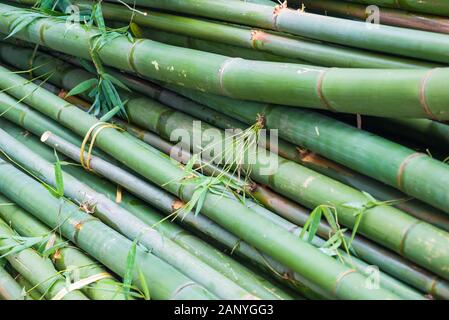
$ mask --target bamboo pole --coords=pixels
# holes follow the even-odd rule
[[[267,220],[257,217],[254,213],[237,202],[208,192],[205,198],[202,212],[226,228],[230,229],[249,243],[301,274],[304,278],[307,285],[313,289],[332,294],[340,298],[368,298],[395,297],[382,290],[367,290],[363,287],[364,277],[358,273],[351,272],[344,266],[337,263],[331,258],[324,255],[313,247],[291,235],[285,234],[282,229],[274,226]],[[128,136],[113,129],[108,128],[101,131],[96,140],[99,147],[143,176],[184,200],[190,200],[197,186],[193,183],[183,186],[178,181],[183,178],[184,172],[155,150],[144,148]],[[52,118],[82,136],[86,135],[90,128],[99,122],[95,119],[72,105],[42,89],[26,81],[19,76],[10,74],[7,69],[0,68],[1,88],[11,88],[8,92]],[[129,154],[134,155],[131,160]],[[336,282],[339,283],[335,291]],[[326,271],[320,269],[325,267]]]
[[[57,257],[53,258],[55,266],[59,271],[65,271],[76,272],[78,280],[86,279],[96,276],[104,276],[97,281],[86,286],[81,289],[91,300],[125,300],[122,284],[115,280],[113,276],[96,262],[76,248],[72,246],[64,246],[57,251]],[[14,229],[19,234],[26,237],[36,237],[51,234],[51,230],[35,218],[16,205],[0,207],[0,217]],[[65,241],[57,235],[53,244],[60,244]],[[0,202],[6,203],[11,202],[0,194]],[[133,300],[132,296],[127,298]]]
[[[177,128],[181,125],[179,121],[184,121],[182,127],[191,131],[192,118],[184,117],[178,113],[174,113],[168,116],[164,121],[163,125],[160,125],[156,122],[150,121],[155,117],[151,116],[141,117],[147,109],[149,102],[153,106],[152,110],[153,116],[164,112],[167,108],[150,101],[143,102],[141,98],[137,99],[128,98],[127,110],[130,115],[130,119],[143,126],[150,126],[150,130],[155,130],[164,136],[169,137],[172,128]],[[270,185],[276,189],[281,186],[281,193],[297,201],[297,196],[296,191],[303,186],[309,175],[316,176],[316,174],[306,169],[302,169],[298,166],[292,168],[280,174],[276,173],[277,179],[268,179],[259,175],[254,178],[260,182]],[[438,267],[430,265],[420,257],[413,254],[413,250],[409,253],[403,252],[402,239],[387,238],[385,234],[403,234],[403,232],[388,230],[384,229],[385,233],[379,233],[377,228],[372,228],[372,220],[370,223],[362,224],[361,232],[370,238],[386,245],[397,252],[410,258],[414,256],[414,261],[420,264],[424,263],[424,266],[438,273]],[[357,191],[353,190],[349,189],[342,193],[339,199],[335,201],[324,199],[325,203],[329,201],[334,205],[338,207],[341,212],[346,213],[344,217],[349,220],[343,220],[345,225],[351,225],[354,220],[353,210],[344,207],[341,199],[348,198],[348,193],[357,198],[363,203],[367,201],[361,193],[356,197]],[[377,207],[372,211],[379,211],[389,215],[396,215],[401,223],[395,227],[408,229],[407,224],[414,225],[416,220],[403,214],[399,210],[394,214],[395,209],[388,207]],[[287,172],[293,169],[298,170],[293,176],[301,177],[305,174],[304,178],[294,182],[295,185],[290,188],[287,184],[282,184],[273,185],[273,181],[290,181],[292,184],[291,178],[292,172]],[[309,202],[300,198],[306,206],[314,207],[323,203],[315,199]],[[330,187],[334,182],[318,175],[319,178],[326,180],[320,186],[326,188]],[[375,217],[379,217],[379,213],[371,215],[376,222],[383,224],[381,219],[377,220]],[[445,238],[445,234],[436,229],[435,230],[441,237]],[[284,165],[285,169],[293,165]],[[340,190],[342,186],[334,187]],[[268,161],[260,161],[264,164]],[[253,170],[253,178],[256,170]],[[386,239],[392,242],[386,243]],[[423,226],[424,230],[428,226]],[[313,193],[310,193],[313,199]],[[366,225],[366,231],[363,226]],[[353,201],[348,199],[348,202]],[[169,119],[173,119],[173,122]]]
[[[422,31],[406,29],[380,25],[370,28],[366,23],[308,13],[298,10],[292,10],[283,5],[279,5],[274,9],[269,6],[247,3],[235,3],[224,0],[169,0],[165,1],[153,0],[124,0],[128,4],[171,11],[262,28],[284,32],[319,40],[336,43],[363,49],[384,52],[426,60],[445,62],[449,61],[446,54],[448,41],[445,35]],[[108,2],[120,2],[117,0],[108,0]],[[374,4],[370,0],[366,0],[370,4]]]
[[[52,228],[59,227],[64,236],[116,273],[123,277],[125,273],[127,257],[132,245],[130,241],[95,218],[89,215],[73,204],[56,198],[51,195],[46,188],[1,159],[0,164],[0,189],[3,194]],[[142,289],[138,271],[140,269],[147,281],[152,298],[157,299],[201,299],[205,300],[216,299],[216,297],[169,265],[153,255],[144,250],[139,246],[136,252],[136,267],[133,271],[133,282]]]
[[[239,118],[248,123],[253,123],[258,114],[264,114],[267,128],[282,128],[280,136],[306,150],[312,151],[336,162],[396,188],[403,192],[440,209],[445,212],[449,212],[449,199],[444,191],[448,186],[449,170],[445,164],[430,157],[380,137],[335,120],[322,114],[279,106],[274,106],[244,101],[238,101],[222,97],[186,90],[182,88],[170,86],[169,88],[209,107]],[[388,155],[387,159],[379,155]],[[345,141],[344,145],[339,141]]]
[[[206,217],[201,215],[196,216],[192,213],[185,216],[181,223],[191,228],[197,229],[211,239],[217,240],[225,246],[229,251],[239,255],[250,261],[257,267],[267,272],[271,275],[280,275],[279,280],[291,286],[305,296],[311,299],[321,299],[322,297],[313,292],[308,288],[301,284],[302,277],[261,252],[257,250],[229,232],[216,224]],[[182,201],[163,190],[147,185],[148,194],[145,200],[166,214],[170,216],[183,205]],[[0,118],[0,124],[4,130],[32,150],[50,161],[54,158],[54,154],[45,149],[43,144],[31,141],[33,137],[27,134],[24,135],[18,128],[5,121]],[[63,169],[74,176],[78,177],[82,176],[84,181],[91,182],[94,177],[83,170],[70,166],[65,166]],[[135,214],[134,200],[129,200],[130,205],[126,208]],[[100,188],[102,184],[97,183],[91,184],[91,187]],[[143,216],[140,213],[139,217]]]
[[[79,150],[74,146],[60,138],[49,133],[42,136],[45,143],[55,148],[59,151],[75,160],[76,160],[79,154]],[[396,284],[387,276],[382,276],[384,282],[386,282],[386,287],[406,299],[411,298],[418,298],[419,296],[411,292],[407,289],[403,289],[400,284]],[[92,167],[96,172],[106,176],[111,176],[107,173],[120,171],[120,169],[103,161],[99,158],[94,157],[92,160]],[[114,182],[118,183],[137,193],[133,188],[140,190],[144,189],[145,187],[144,183],[134,178],[128,178],[128,184],[123,180],[115,180]],[[366,268],[366,264],[357,261],[357,265],[359,270],[363,271],[363,268]],[[149,219],[149,225],[157,223],[157,218],[155,219]],[[198,244],[190,244],[197,252],[198,249]],[[291,224],[287,226],[287,230],[294,230]],[[148,216],[148,212],[139,215],[142,217]],[[134,205],[128,207],[130,209],[136,206],[134,200]],[[347,258],[346,261],[349,263],[351,259]],[[97,190],[99,184],[95,184]],[[108,192],[114,196],[113,192]],[[180,236],[176,235],[174,237],[178,238]],[[141,197],[145,199],[149,197]],[[296,230],[300,230],[297,227]]]
[[[445,119],[449,118],[448,101],[443,83],[449,72],[449,68],[442,68],[423,70],[370,69],[366,70],[352,69],[327,69],[304,65],[263,62],[232,58],[167,45],[142,39],[132,44],[126,36],[119,36],[106,43],[98,53],[99,57],[108,65],[147,76],[208,92],[244,99],[352,113],[391,117],[412,117]],[[75,24],[68,32],[66,23],[52,20],[41,18],[30,24],[23,30],[13,35],[23,40],[41,44],[55,50],[75,55],[90,60],[89,38],[100,36],[96,29],[86,29]],[[0,31],[5,34],[9,34],[11,24],[21,16],[20,11],[11,6],[0,4],[0,12],[4,17],[0,22]]]
[[[13,277],[0,265],[0,300],[28,300],[26,295],[23,290]],[[2,263],[1,259],[0,263]]]
[[[395,8],[403,10],[407,10],[415,12],[420,12],[433,14],[445,16],[449,16],[449,5],[446,1],[442,0],[434,0],[430,2],[426,2],[418,0],[405,0],[401,1],[391,0],[344,0],[347,1],[361,3],[363,4],[376,5],[387,7]]]
[[[42,141],[62,153],[75,160],[78,158],[80,152],[79,149],[60,138],[48,132],[42,137]],[[390,290],[405,299],[422,299],[422,296],[415,291],[403,286],[403,285],[392,278],[382,273],[380,278],[384,288]],[[112,176],[107,172],[116,172],[120,169],[111,165],[110,165],[101,159],[96,157],[92,159],[92,167],[95,171],[104,176]],[[255,210],[260,214],[268,218],[288,231],[298,235],[302,229],[280,218],[278,218],[269,212],[265,213],[261,213],[261,211]],[[114,181],[129,189],[139,189],[133,193],[137,193],[146,187],[140,180],[133,177],[128,177],[128,181],[124,183],[124,179]],[[362,273],[366,273],[368,265],[357,259],[349,256],[342,252],[345,262],[350,266],[354,265],[357,270]],[[319,247],[324,244],[324,240],[318,238],[314,243],[315,246]]]
[[[303,4],[309,9],[316,13],[335,16],[345,18],[351,18],[364,21],[371,15],[378,14],[379,22],[382,24],[405,28],[409,28],[433,32],[449,34],[449,19],[439,16],[407,12],[400,10],[391,8],[377,7],[375,12],[369,6],[373,5],[372,1],[366,5],[354,3],[348,3],[343,1],[325,0],[316,1],[306,0],[301,0],[297,1],[290,1],[289,5],[294,6]]]
[[[4,249],[0,250],[2,255],[7,254],[5,257],[14,269],[21,274],[36,287],[39,292],[48,299],[79,300],[89,300],[85,295],[78,290],[71,291],[63,294],[66,290],[66,279],[56,271],[50,259],[42,257],[34,250],[30,248],[26,248],[16,253],[8,254],[9,249]],[[3,247],[11,246],[13,248],[21,245],[11,237],[15,235],[12,229],[2,220],[0,220],[0,237],[1,235],[0,245]],[[0,160],[0,165],[4,161]]]
[[[127,23],[131,20],[142,28],[142,38],[170,41],[175,33],[189,38],[206,40],[244,48],[267,53],[292,59],[297,59],[296,63],[302,63],[325,66],[351,68],[412,68],[410,69],[436,67],[437,65],[421,61],[385,55],[362,50],[335,46],[315,41],[267,32],[259,29],[252,29],[186,17],[152,11],[145,15],[141,14],[134,14],[122,5],[102,3],[103,16],[108,19]],[[83,6],[90,6],[90,2],[76,0],[75,4]],[[171,33],[164,37],[160,30]],[[192,48],[186,40],[187,46],[193,49],[204,49],[201,47]]]
[[[63,172],[62,177],[64,184],[64,193],[80,205],[95,206],[92,214],[131,240],[139,239],[140,243],[158,257],[176,268],[197,283],[202,285],[211,292],[224,299],[253,299],[257,298],[226,277],[221,274],[155,230],[108,198],[82,183],[72,176]],[[23,167],[37,175],[42,180],[57,189],[57,179],[53,165],[30,150],[0,129],[0,149]],[[110,171],[110,175],[115,173]]]

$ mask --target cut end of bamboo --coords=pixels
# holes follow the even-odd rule
[[[49,139],[52,134],[52,132],[51,131],[47,131],[43,133],[40,140],[42,141],[40,142],[45,142]]]

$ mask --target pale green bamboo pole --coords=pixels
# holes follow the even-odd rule
[[[5,261],[0,260],[0,300],[27,300],[27,296],[22,288],[17,282],[2,266],[2,263]]]
[[[6,257],[5,257],[14,269],[21,274],[37,288],[42,295],[49,299],[57,298],[60,293],[65,291],[66,287],[66,281],[64,277],[58,273],[51,262],[51,260],[40,255],[34,250],[30,248],[25,249],[18,252],[19,253],[8,254],[8,250],[0,250],[2,255],[7,254]],[[0,234],[1,238],[0,242],[0,246],[19,246],[18,242],[12,238],[15,234],[11,228],[2,220],[0,220]],[[85,295],[78,290],[74,290],[59,297],[65,300],[89,300]],[[0,158],[0,167],[3,162]]]
[[[331,258],[324,255],[313,247],[291,235],[285,234],[282,229],[272,225],[268,220],[259,218],[250,210],[244,207],[238,202],[209,193],[206,197],[202,212],[220,224],[230,229],[245,240],[281,262],[287,265],[302,275],[306,283],[316,290],[342,298],[376,298],[397,297],[383,290],[367,290],[363,287],[364,277],[358,273],[348,272],[347,268],[337,263]],[[114,156],[115,158],[155,183],[162,186],[167,190],[185,200],[191,198],[195,190],[195,185],[187,185],[182,188],[178,181],[183,177],[184,172],[175,166],[159,152],[144,148],[128,136],[113,129],[104,129],[98,134],[97,143],[100,148]],[[33,84],[29,83],[19,76],[10,74],[7,69],[0,68],[0,88],[11,88],[8,92],[29,104],[48,116],[59,121],[63,125],[83,136],[98,121],[72,105],[42,89],[38,88]],[[336,280],[339,284],[335,291]],[[129,154],[133,154],[133,158],[129,159]],[[307,262],[303,259],[308,256]],[[325,264],[326,271],[322,270]]]
[[[88,297],[94,300],[125,300],[122,284],[115,280],[113,276],[96,262],[76,248],[69,244],[63,247],[58,250],[58,257],[54,259],[55,266],[59,271],[70,270],[75,270],[80,280],[99,275],[104,275],[105,278],[92,283],[81,289]],[[37,237],[50,234],[51,230],[35,218],[16,205],[9,206],[0,206],[0,217],[6,222],[18,233],[23,236],[30,237]],[[55,239],[55,244],[61,244],[64,240],[57,235]],[[6,203],[11,202],[0,194],[0,202]],[[133,299],[131,296],[127,299]]]
[[[274,276],[281,275],[280,281],[292,286],[293,289],[298,291],[305,296],[311,299],[321,299],[322,297],[318,295],[300,283],[302,277],[295,273],[290,269],[280,264],[276,261],[246,243],[226,230],[216,224],[205,216],[199,215],[195,217],[193,213],[186,216],[182,221],[183,224],[191,228],[199,230],[210,238],[217,240],[225,246],[229,250],[249,261],[259,268]],[[152,197],[145,199],[167,215],[173,214],[183,203],[182,201],[163,190],[153,187],[151,191]],[[44,145],[37,142],[33,142],[30,135],[25,135],[16,127],[5,121],[0,118],[0,124],[9,134],[13,136],[35,152],[49,160],[54,159],[54,154],[43,149]],[[78,177],[82,176],[85,181],[89,182],[94,178],[83,170],[70,166],[64,166],[64,170],[73,175]],[[131,210],[137,209],[132,205],[127,208]],[[90,186],[98,188],[98,183]],[[27,117],[25,112],[22,117]],[[130,204],[135,203],[131,199]],[[59,124],[53,124],[55,127]]]
[[[138,238],[141,244],[157,256],[173,266],[196,282],[202,285],[210,291],[223,299],[257,299],[255,297],[235,283],[192,255],[184,249],[135,217],[116,203],[82,183],[69,174],[62,172],[65,194],[81,205],[84,203],[88,206],[94,204],[95,208],[93,214],[107,224],[132,240]],[[0,149],[23,167],[31,171],[44,181],[55,188],[58,187],[53,165],[30,150],[0,129]]]
[[[59,229],[64,236],[116,273],[123,277],[127,267],[126,262],[132,246],[131,242],[120,234],[105,225],[100,221],[86,213],[72,203],[58,199],[51,195],[45,187],[4,161],[0,159],[0,192],[32,214],[51,228],[59,227]],[[136,266],[133,273],[133,283],[142,289],[138,269],[142,271],[148,285],[152,299],[184,299],[203,300],[216,299],[216,297],[169,265],[143,249],[139,246],[136,252]]]

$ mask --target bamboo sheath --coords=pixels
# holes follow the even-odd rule
[[[132,240],[138,238],[140,243],[158,257],[176,268],[197,283],[202,285],[210,291],[223,299],[256,299],[251,294],[182,248],[122,208],[116,203],[82,183],[67,173],[63,173],[64,189],[66,195],[80,204],[95,204],[95,216]],[[8,156],[25,168],[38,175],[42,180],[56,188],[56,178],[52,164],[31,151],[0,129],[0,147]],[[32,162],[28,161],[33,158]]]
[[[316,13],[360,20],[365,20],[371,15],[379,13],[379,22],[382,24],[405,28],[409,28],[433,32],[449,34],[449,19],[444,17],[425,14],[413,13],[391,8],[376,7],[376,13],[372,9],[373,1],[365,5],[354,3],[348,3],[343,1],[327,0],[314,1],[312,0],[299,0],[295,1],[289,1],[289,6],[295,6],[298,4],[304,4],[308,12],[310,10]]]
[[[337,263],[331,258],[326,256],[308,244],[290,235],[285,234],[282,229],[274,226],[269,221],[257,217],[251,210],[232,200],[208,193],[205,200],[202,212],[215,221],[239,236],[262,251],[301,274],[304,278],[306,284],[314,289],[342,298],[356,297],[360,298],[389,297],[395,297],[382,290],[374,292],[362,287],[365,277],[355,272],[349,272],[346,267]],[[183,171],[175,166],[158,152],[143,147],[128,136],[113,129],[104,129],[98,135],[96,145],[123,163],[153,182],[164,187],[168,191],[179,196],[184,200],[191,198],[195,190],[195,184],[183,186],[178,182],[183,176]],[[21,77],[9,74],[6,69],[0,69],[2,75],[1,88],[12,88],[7,92],[17,97],[24,98],[25,102],[82,136],[86,134],[92,126],[98,123],[95,119],[67,102],[25,81]],[[316,264],[326,266],[326,271],[320,269]],[[129,152],[135,156],[132,161],[128,156]],[[329,272],[329,265],[332,265],[332,272]],[[311,266],[310,261],[315,261]]]
[[[430,157],[370,133],[360,130],[321,114],[292,108],[262,104],[245,101],[237,101],[230,99],[187,90],[179,87],[170,86],[171,89],[181,93],[196,101],[219,111],[239,118],[248,123],[253,123],[258,114],[264,114],[267,128],[283,128],[280,132],[281,137],[305,149],[310,150],[327,158],[396,188],[407,194],[449,213],[449,193],[445,191],[449,181],[449,173],[447,165]],[[378,156],[388,154],[387,158]]]
[[[265,255],[224,229],[217,225],[206,217],[201,215],[197,216],[192,214],[184,217],[182,221],[185,225],[198,230],[225,245],[231,251],[236,253],[252,262],[258,267],[271,273],[275,270],[275,275],[282,275],[280,280],[291,285],[302,294],[311,299],[317,299],[322,298],[300,283],[301,276],[293,272],[289,269],[283,266],[271,258]],[[151,188],[151,184],[146,186],[147,191],[145,200],[168,215],[172,214],[184,203],[177,198],[156,187]],[[54,157],[53,153],[48,154],[42,148],[43,145],[38,143],[30,143],[30,136],[0,118],[0,123],[3,129],[37,153],[42,156],[46,155],[46,159],[51,161]],[[76,177],[83,176],[83,180],[90,182],[93,178],[84,171],[68,166],[63,169]],[[130,212],[135,213],[135,209],[132,205],[127,207]],[[94,188],[98,188],[102,185],[97,183]],[[130,204],[135,203],[131,199]],[[294,281],[289,280],[291,276]],[[26,118],[26,113],[22,115]],[[52,125],[58,126],[56,123]],[[195,252],[199,252],[196,248]],[[141,218],[142,214],[138,216]]]
[[[297,63],[306,63],[324,66],[352,68],[408,68],[412,69],[437,67],[436,64],[415,60],[390,56],[356,49],[334,46],[314,41],[275,34],[258,29],[251,29],[191,18],[152,11],[146,15],[140,14],[134,14],[122,5],[103,3],[102,7],[104,18],[116,21],[129,22],[132,17],[134,23],[142,27],[142,38],[154,38],[161,39],[160,30],[174,34],[210,41],[223,43],[228,45],[241,47],[293,59],[298,59]],[[76,1],[75,4],[91,6],[91,2],[82,1]],[[169,40],[171,36],[165,38]],[[158,29],[153,30],[147,28]]]
[[[130,241],[105,225],[97,219],[83,212],[77,206],[64,201],[61,206],[60,200],[52,196],[46,188],[5,162],[1,161],[0,170],[1,179],[0,184],[1,192],[10,199],[15,202],[52,228],[60,225],[62,234],[103,264],[119,275],[124,276],[127,257],[132,245]],[[143,274],[149,284],[153,284],[150,288],[151,296],[155,299],[201,299],[208,300],[217,298],[200,286],[193,282],[171,266],[139,247],[137,251],[136,264]],[[134,283],[139,286],[139,276],[137,270],[134,270]]]
[[[344,0],[346,1],[359,3],[373,5],[377,5],[387,7],[395,8],[403,10],[408,10],[416,12],[420,12],[433,14],[445,16],[449,16],[449,4],[444,0],[421,1],[419,0],[403,0],[399,1],[393,0]]]
[[[132,44],[124,35],[108,42],[99,52],[100,58],[108,65],[154,78],[158,80],[172,82],[199,90],[244,99],[307,107],[353,113],[395,117],[413,117],[447,119],[449,114],[443,79],[447,77],[449,69],[441,68],[426,70],[369,69],[362,72],[358,69],[328,69],[302,65],[252,61],[227,57],[166,45],[149,40],[141,39]],[[20,39],[41,44],[55,50],[90,59],[89,50],[89,39],[100,34],[94,29],[88,30],[76,25],[68,31],[65,23],[43,18],[31,24],[15,35]],[[0,31],[5,34],[9,33],[11,23],[20,16],[20,11],[11,6],[0,4],[0,11],[4,18],[0,22]],[[357,95],[353,94],[357,87]],[[9,16],[3,16],[7,11]]]
[[[169,0],[165,1],[155,0],[125,0],[124,2],[150,8],[155,8],[241,24],[289,33],[313,39],[359,48],[439,62],[449,62],[446,52],[449,44],[449,40],[446,35],[422,31],[381,25],[373,27],[367,23],[313,14],[287,8],[281,5],[274,9],[270,6],[247,3],[237,3],[224,0]],[[120,2],[116,0],[108,0],[108,2]]]
[[[125,94],[124,98],[128,100],[127,108],[130,119],[141,126],[157,132],[163,136],[170,137],[171,131],[180,127],[188,130],[192,130],[192,122],[194,119],[172,111],[168,112],[169,109],[150,100],[143,100],[143,98],[136,98]],[[309,174],[317,175],[292,163],[294,169],[296,169],[298,178],[304,174],[304,181],[296,181],[293,185],[289,186],[284,182],[289,180],[291,185],[291,174],[283,173],[280,176],[277,172],[274,176],[279,178],[271,178],[267,181],[266,177],[256,175],[255,179],[271,186],[278,190],[281,188],[281,193],[297,201],[297,190],[304,189],[304,184],[307,180]],[[385,233],[378,233],[377,230],[373,235],[370,231],[369,237],[378,241],[393,249],[401,254],[405,254],[402,251],[402,239],[390,239],[391,242],[385,242],[389,234],[404,234],[404,231],[399,232],[384,229]],[[353,211],[341,206],[343,200],[339,199],[330,203],[339,207],[339,211],[347,212],[345,223],[350,225],[354,218]],[[70,88],[75,86],[80,80],[73,75],[66,78],[65,84]],[[401,228],[407,229],[406,224],[415,225],[413,218],[404,215],[401,219],[403,224]],[[395,209],[388,207],[376,207],[381,211],[385,211],[385,214],[394,214]],[[321,204],[320,200],[315,199],[313,202],[305,203],[309,207],[314,207]],[[324,182],[322,186],[326,189],[335,182],[327,178],[319,176],[319,177],[329,181],[329,185]],[[283,182],[277,184],[273,184],[274,181],[279,179]],[[163,119],[163,122],[153,121],[152,119]],[[347,192],[342,192],[341,196],[347,197]],[[425,266],[435,271],[434,266]],[[156,114],[167,114],[161,118]],[[372,218],[376,217],[380,214],[372,214]],[[348,188],[353,192],[357,195],[357,191]],[[376,222],[382,224],[382,218]],[[366,223],[367,227],[374,222]],[[396,214],[402,215],[398,210]],[[268,161],[260,161],[264,164]],[[361,230],[362,234],[368,234]],[[147,107],[151,105],[151,110]],[[204,126],[204,131],[208,126]],[[361,201],[366,203],[366,199]],[[253,170],[254,173],[259,170]],[[392,212],[387,213],[390,209]],[[381,229],[380,227],[374,230]],[[410,255],[406,254],[407,258]],[[348,199],[348,202],[352,201]],[[73,83],[68,82],[73,81]]]
[[[53,299],[59,296],[66,288],[66,279],[56,271],[50,259],[42,257],[33,249],[27,248],[17,253],[9,254],[5,257],[14,269],[25,277],[44,296],[49,299]],[[19,245],[19,243],[11,237],[17,234],[2,220],[0,220],[0,234],[1,238],[0,242],[0,246],[8,246]],[[58,299],[69,300],[89,300],[85,295],[78,290],[74,290],[63,295]],[[10,250],[6,249],[1,250],[1,254],[5,254]],[[4,161],[0,159],[0,166],[3,166]]]
[[[28,300],[27,296],[24,292],[22,288],[16,281],[4,268],[0,266],[0,300]]]
[[[122,284],[116,280],[109,274],[107,270],[98,265],[98,263],[74,247],[70,246],[65,246],[58,250],[58,256],[54,263],[57,270],[62,271],[69,271],[76,272],[79,278],[78,280],[87,279],[94,276],[103,276],[98,280],[84,287],[80,290],[93,300],[126,300],[123,291]],[[16,205],[0,207],[0,217],[18,233],[23,236],[28,237],[37,237],[50,234],[51,230],[35,218]],[[61,244],[64,240],[56,235],[55,244]],[[11,202],[0,194],[0,202],[6,203]],[[131,296],[127,299],[133,299]]]

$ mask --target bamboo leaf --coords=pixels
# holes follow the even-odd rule
[[[84,81],[80,83],[69,91],[67,95],[66,94],[67,97],[76,95],[81,94],[87,91],[93,87],[98,83],[98,80],[96,78],[92,78]]]
[[[127,262],[126,269],[123,282],[124,286],[124,294],[126,299],[128,299],[130,294],[132,281],[133,281],[133,277],[137,250],[138,238],[136,238],[133,242],[127,257]]]
[[[138,269],[139,279],[145,300],[151,300],[151,298],[149,288],[145,277],[141,269],[139,267]]]
[[[54,150],[54,154],[56,158],[56,161],[54,167],[55,178],[56,186],[56,190],[58,197],[59,198],[63,197],[65,193],[64,186],[63,176],[62,171],[62,167],[57,154],[56,150]]]

